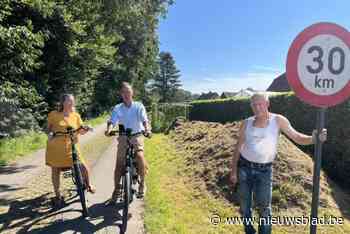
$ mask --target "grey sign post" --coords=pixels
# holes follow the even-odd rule
[[[316,123],[317,135],[324,129],[325,121],[326,108],[342,103],[350,96],[350,33],[344,28],[336,24],[323,22],[312,25],[303,30],[294,40],[288,52],[286,68],[286,73],[289,85],[295,93],[298,98],[307,103],[318,108]],[[320,187],[320,173],[322,161],[322,141],[317,136],[314,155],[313,188],[310,222],[310,233],[315,234],[317,230]]]
[[[311,213],[311,218],[310,233],[312,234],[316,234],[318,218],[319,195],[320,187],[319,189],[320,183],[320,175],[322,159],[322,147],[323,143],[319,140],[319,138],[320,137],[316,137],[316,143],[314,151],[314,161],[313,182],[312,204]],[[326,108],[321,108],[317,110],[316,127],[317,133],[316,135],[318,136],[324,127],[325,123],[325,120]]]

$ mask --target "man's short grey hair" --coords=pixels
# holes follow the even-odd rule
[[[131,85],[129,84],[131,83],[126,82],[122,82],[121,85],[120,91],[121,90],[125,88],[129,89],[129,90],[133,91],[133,89]]]
[[[256,92],[258,93],[254,93],[251,97],[250,100],[251,102],[256,99],[263,99],[267,101],[269,101],[269,95],[265,92]]]

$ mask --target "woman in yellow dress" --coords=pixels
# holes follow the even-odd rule
[[[70,94],[65,94],[61,96],[58,111],[53,111],[48,114],[48,140],[46,152],[46,164],[52,168],[52,181],[56,197],[54,199],[54,205],[61,205],[64,201],[59,189],[60,185],[60,172],[64,169],[72,167],[72,154],[70,138],[67,136],[53,136],[53,132],[64,132],[68,126],[72,127],[73,129],[77,129],[83,125],[80,115],[75,110],[75,105],[74,96]],[[94,193],[95,191],[89,180],[89,171],[85,160],[80,151],[78,143],[76,147],[79,158],[83,165],[83,175],[88,183],[88,187],[87,191]],[[76,136],[76,144],[79,140],[78,135],[82,135],[86,134],[88,130],[84,129],[81,129]]]

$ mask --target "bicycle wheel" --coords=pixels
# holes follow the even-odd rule
[[[85,192],[86,190],[84,182],[83,184],[83,179],[80,167],[77,163],[73,165],[74,169],[74,174],[77,190],[82,207],[83,213],[83,217],[88,217],[88,209],[86,203]]]
[[[127,172],[126,173],[123,177],[123,197],[124,201],[123,204],[122,227],[122,233],[125,233],[127,228],[128,214],[129,205],[131,197],[131,181],[130,174],[131,173]]]

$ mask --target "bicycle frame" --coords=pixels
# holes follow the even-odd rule
[[[118,126],[122,130],[116,131],[114,131],[110,132],[110,136],[113,136],[119,133],[119,137],[126,137],[127,144],[127,148],[125,156],[125,164],[123,168],[123,171],[122,176],[124,176],[128,171],[133,176],[132,180],[133,184],[136,184],[137,180],[137,176],[136,161],[136,152],[134,151],[134,147],[131,142],[131,138],[134,137],[144,134],[143,132],[139,132],[134,134],[131,134],[131,129],[126,129],[125,131],[124,127]]]
[[[68,127],[66,132],[58,132],[54,135],[60,135],[65,136],[63,135],[68,135],[70,139],[72,147],[72,158],[73,164],[71,169],[73,182],[76,186],[77,190],[77,192],[79,196],[83,211],[83,216],[86,217],[90,214],[88,214],[88,209],[86,203],[85,192],[87,188],[86,183],[83,176],[82,177],[81,166],[81,162],[79,159],[76,147],[74,141],[74,136],[75,132],[77,132],[81,129],[73,130],[72,128]]]
[[[74,173],[78,171],[80,173],[77,176],[81,177],[82,185],[82,189],[85,190],[86,188],[86,183],[84,183],[84,179],[82,175],[81,174],[81,169],[80,167],[82,163],[81,162],[78,156],[78,155],[75,144],[72,143],[72,160],[73,164],[71,170],[73,174],[72,173],[72,178],[75,185],[78,182],[74,180],[75,175]],[[75,137],[71,137],[71,142],[73,142],[74,138]]]
[[[135,162],[136,158],[134,148],[131,142],[131,138],[138,135],[143,134],[141,133],[131,134],[131,129],[127,129],[124,132],[124,128],[120,126],[119,137],[126,137],[127,144],[127,148],[125,156],[125,163],[123,169],[123,173],[121,178],[122,182],[123,194],[123,198],[124,202],[123,207],[122,224],[121,229],[121,233],[125,233],[127,228],[128,215],[129,205],[134,199],[134,194],[136,190],[132,186],[136,184],[138,177]],[[115,131],[113,135],[117,132]]]
[[[138,179],[138,177],[136,165],[136,152],[134,151],[134,147],[131,143],[131,137],[133,137],[141,134],[139,133],[133,135],[126,133],[127,143],[127,149],[125,157],[126,157],[125,162],[124,172],[123,175],[130,175],[130,182],[135,185],[137,183]],[[133,196],[135,192],[135,189],[131,188],[131,194],[129,202],[129,205],[133,200]]]

